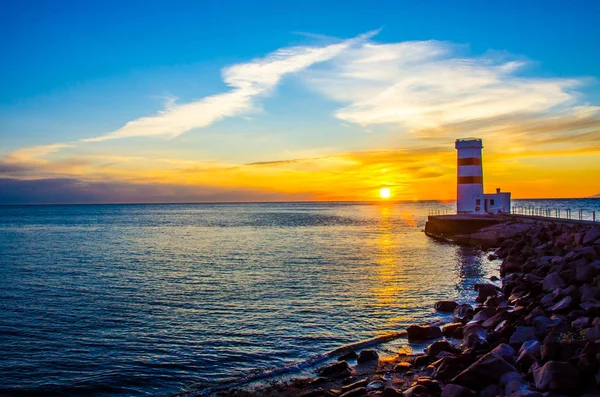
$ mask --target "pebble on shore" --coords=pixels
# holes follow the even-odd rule
[[[453,313],[453,322],[443,326],[411,325],[407,330],[409,340],[432,340],[424,354],[416,356],[400,354],[394,360],[381,360],[373,350],[347,356],[358,361],[353,367],[343,360],[320,369],[321,379],[298,379],[252,390],[229,390],[217,394],[221,396],[252,397],[256,396],[319,397],[401,396],[406,397],[487,397],[504,396],[517,397],[600,396],[600,226],[545,222],[518,226],[519,234],[506,233],[495,241],[492,257],[502,259],[500,270],[502,287],[489,283],[476,284],[477,297],[473,305],[441,301],[434,307],[440,311]],[[462,341],[460,346],[455,346],[443,337],[457,338]],[[513,223],[506,223],[505,228],[515,227]]]

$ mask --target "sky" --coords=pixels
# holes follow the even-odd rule
[[[18,1],[0,0],[0,52],[0,204],[258,201],[378,201],[381,188],[390,188],[392,200],[454,199],[456,195],[456,138],[472,137],[483,138],[484,189],[511,191],[514,198],[588,197],[600,193],[600,2],[596,1],[319,1],[286,2],[276,1]]]

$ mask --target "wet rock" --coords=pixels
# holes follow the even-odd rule
[[[319,374],[322,376],[333,376],[338,374],[345,370],[349,370],[350,369],[348,363],[345,361],[340,361],[342,362],[335,363],[325,367],[320,370]]]
[[[409,370],[412,366],[412,364],[407,362],[401,362],[394,365],[393,370],[397,372],[404,372]]]
[[[424,356],[418,356],[414,358],[414,363],[413,361],[414,366],[424,366],[429,364],[431,360],[430,357],[426,356],[422,355]]]
[[[508,318],[508,314],[506,311],[502,311],[485,320],[481,325],[485,328],[494,328],[502,321],[507,319]]]
[[[379,380],[375,380],[377,381],[370,382],[366,387],[367,392],[368,392],[385,389],[384,388],[385,386],[383,382]]]
[[[358,357],[358,354],[353,350],[350,351],[338,357],[338,361],[345,361],[355,359]]]
[[[545,390],[558,391],[571,389],[578,384],[579,378],[579,371],[573,366],[567,362],[553,361],[549,361],[540,368],[533,372],[533,376],[536,388],[540,390]]]
[[[473,309],[471,305],[465,304],[459,304],[455,309],[453,313],[454,318],[459,321],[464,322],[467,318],[473,314]]]
[[[522,343],[532,339],[534,340],[536,339],[535,328],[531,326],[518,326],[513,334],[510,338],[509,344],[521,347],[520,346]]]
[[[486,308],[478,311],[474,316],[471,321],[473,322],[477,322],[482,323],[492,317],[497,313],[497,309],[493,307],[488,307]]]
[[[555,272],[551,273],[544,278],[542,285],[543,290],[547,292],[549,292],[562,287],[566,284],[565,283],[559,273]]]
[[[452,383],[467,387],[476,390],[480,390],[493,383],[497,383],[504,374],[508,372],[512,372],[516,370],[514,366],[513,366],[501,357],[491,353],[489,353],[483,356],[470,366],[455,377],[452,381]]]
[[[463,324],[461,323],[451,323],[449,324],[445,324],[441,329],[444,336],[449,337],[460,339],[463,337]]]
[[[488,297],[494,297],[498,294],[498,290],[496,286],[492,284],[486,283],[478,283],[474,285],[475,291],[478,291],[478,295],[476,301],[480,303],[484,303]]]
[[[469,324],[464,327],[463,332],[463,340],[461,345],[463,349],[484,347],[488,345],[487,339],[487,335],[485,329],[481,325],[477,324]]]
[[[525,382],[522,376],[519,372],[513,371],[515,372],[507,372],[500,378],[499,385],[505,389],[505,395],[508,396],[520,389],[525,383]]]
[[[458,305],[459,304],[453,301],[438,301],[434,306],[437,311],[446,312],[453,312]]]
[[[465,387],[459,385],[453,384],[446,384],[442,390],[441,397],[475,397],[475,392]]]
[[[416,385],[404,391],[403,394],[404,397],[416,397],[416,396],[429,393],[429,389],[426,387],[422,385]]]
[[[425,348],[425,353],[429,356],[435,357],[441,352],[446,352],[457,353],[460,351],[447,341],[443,340],[441,341],[437,341]]]
[[[365,387],[361,387],[346,392],[340,395],[340,397],[358,397],[367,396],[367,392]]]
[[[359,353],[359,354],[357,358],[357,363],[362,363],[377,360],[379,359],[378,353],[376,351],[372,350],[364,350]]]
[[[441,329],[437,326],[424,326],[412,325],[407,328],[408,340],[427,340],[439,338],[443,336]]]

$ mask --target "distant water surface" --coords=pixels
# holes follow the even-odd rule
[[[492,275],[498,267],[479,252],[433,241],[421,233],[429,210],[452,210],[455,203],[418,202],[377,204],[320,203],[27,206],[0,206],[0,395],[161,396],[225,383],[258,371],[288,365],[341,346],[404,329],[407,324],[427,322],[437,317],[432,305],[439,299],[465,300],[472,296],[472,284]]]

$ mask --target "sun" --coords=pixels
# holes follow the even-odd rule
[[[391,196],[391,192],[390,188],[381,188],[379,192],[380,196],[382,199],[386,199],[390,197]]]

